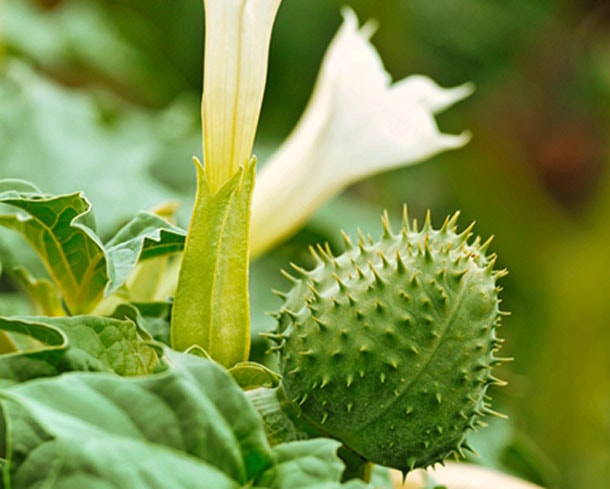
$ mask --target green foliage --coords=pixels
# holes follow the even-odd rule
[[[141,212],[129,222],[105,245],[97,234],[91,205],[81,193],[55,196],[42,193],[26,181],[10,180],[0,180],[0,203],[8,204],[23,212],[0,214],[0,225],[20,233],[32,246],[44,264],[55,285],[57,294],[49,281],[36,279],[23,269],[18,274],[20,281],[44,312],[60,314],[59,294],[68,314],[80,314],[92,311],[106,295],[116,291],[125,282],[140,260],[173,253],[183,248],[185,236],[184,232],[163,219],[150,213]]]
[[[130,319],[144,330],[156,341],[169,346],[170,338],[169,330],[170,324],[171,304],[168,302],[147,302],[143,303],[134,302],[119,304],[110,316],[120,319]]]
[[[310,488],[331,489],[342,487],[354,489],[368,487],[360,481],[354,481],[344,485],[334,482],[340,479],[345,466],[335,454],[341,443],[327,439],[314,439],[280,444],[273,448],[276,458],[276,465],[265,473],[260,482],[261,486],[273,489],[289,488],[302,489]]]
[[[95,227],[89,202],[79,193],[61,196],[51,196],[43,194],[35,187],[25,182],[6,180],[0,182],[0,203],[10,204],[26,214],[7,214],[0,216],[0,225],[20,233],[32,246],[40,257],[61,293],[68,310],[75,314],[88,312],[101,300],[108,277],[106,270],[103,246],[95,233]]]
[[[1,391],[3,414],[6,425],[6,466],[4,476],[5,487],[15,489],[42,485],[60,488],[79,487],[103,488],[110,487],[185,488],[198,487],[204,480],[207,487],[235,489],[246,486],[274,489],[293,488],[338,488],[342,465],[335,453],[339,443],[324,439],[281,445],[272,449],[267,443],[259,418],[242,392],[222,368],[208,360],[167,350],[165,356],[167,367],[163,372],[148,377],[129,379],[104,374],[74,373],[51,379],[35,380]],[[365,488],[365,484],[357,483],[345,487]]]
[[[317,265],[311,272],[294,266],[300,278],[289,276],[294,288],[284,297],[284,305],[278,315],[279,329],[269,336],[277,341],[282,375],[282,390],[302,417],[322,432],[336,437],[361,456],[373,462],[407,471],[437,463],[452,455],[464,457],[466,432],[480,424],[480,418],[491,411],[485,397],[488,385],[499,382],[489,371],[501,361],[493,354],[501,345],[494,332],[500,321],[497,279],[506,272],[494,270],[495,256],[485,256],[489,243],[481,244],[480,239],[470,242],[471,228],[456,234],[456,216],[447,219],[440,230],[433,230],[428,217],[421,231],[410,227],[405,213],[402,233],[394,234],[384,219],[384,236],[377,242],[362,237],[355,247],[346,235],[347,252],[335,258],[321,246],[315,254]]]
[[[31,301],[35,306],[36,312],[49,316],[58,316],[63,315],[65,311],[61,299],[59,292],[53,282],[44,278],[36,278],[23,266],[12,268],[13,276],[24,291],[28,294]]]
[[[148,343],[149,337],[130,320],[122,320],[97,316],[77,316],[69,318],[23,317],[0,318],[0,330],[10,338],[14,345],[13,351],[3,351],[0,357],[0,384],[6,385],[44,376],[50,376],[69,371],[89,371],[112,372],[125,376],[142,375],[152,372],[158,363],[157,351]]]
[[[606,106],[599,103],[608,93],[605,17],[593,15],[589,5],[557,4],[543,0],[489,3],[481,0],[417,2],[350,0],[362,19],[374,15],[382,27],[374,37],[393,76],[424,70],[447,85],[473,79],[483,96],[469,101],[456,128],[467,120],[477,136],[465,151],[443,157],[445,161],[383,176],[354,188],[346,198],[348,206],[327,205],[305,231],[278,252],[255,263],[252,286],[254,327],[270,329],[262,312],[276,307],[267,291],[278,287],[276,270],[292,260],[303,263],[307,243],[328,240],[336,244],[336,228],[362,225],[363,211],[376,216],[382,207],[393,208],[406,198],[417,214],[429,206],[445,212],[458,207],[484,231],[497,233],[501,257],[513,272],[505,300],[515,312],[508,335],[509,349],[518,354],[516,388],[510,398],[516,413],[510,423],[521,423],[552,455],[564,474],[563,487],[605,487],[609,465],[607,432],[608,350],[606,282],[607,217],[580,206],[575,213],[565,213],[547,196],[549,172],[568,182],[579,182],[574,167],[597,182],[587,195],[607,195],[608,186],[577,159],[583,149],[588,162],[598,163],[586,140],[570,140],[569,151],[558,151],[552,135],[566,133],[549,123],[571,111],[604,113]],[[161,102],[184,97],[184,83],[200,88],[200,4],[187,0],[152,3],[148,0],[65,0],[61,1],[6,0],[2,18],[5,53],[33,62],[40,72],[7,58],[0,86],[0,174],[28,179],[57,196],[83,188],[97,210],[99,236],[106,237],[137,211],[180,196],[177,190],[193,188],[195,179],[188,159],[200,142],[195,98],[189,101],[192,112],[177,104],[159,112],[125,103],[121,100]],[[285,135],[306,100],[324,44],[302,44],[303,35],[329,40],[339,22],[338,9],[345,2],[297,0],[283,4],[274,38],[269,91],[261,126],[269,135]],[[1,314],[28,314],[23,294],[13,292],[7,274],[38,303],[38,314],[65,314],[56,286],[44,277],[9,232],[0,235],[0,255],[7,273],[0,287]],[[137,303],[132,320],[168,343],[169,302]],[[576,88],[571,71],[588,74],[579,90],[586,90],[589,106],[572,97]],[[538,162],[540,154],[568,154],[567,160]],[[495,438],[477,463],[488,463],[485,453],[506,443]],[[11,333],[17,345],[19,349],[28,337]],[[580,25],[585,18],[591,21],[583,38]],[[116,289],[127,301],[134,290]],[[155,258],[140,263],[134,273],[155,262]],[[581,120],[567,120],[571,127],[586,127]],[[607,124],[597,120],[594,127],[602,133]],[[125,306],[116,310],[116,318],[125,318]],[[27,269],[12,270],[13,264],[27,265]],[[30,363],[22,371],[35,373]],[[188,204],[180,222],[186,222]]]
[[[106,243],[105,248],[110,269],[109,273],[110,279],[106,289],[107,294],[114,292],[124,283],[131,274],[139,261],[182,251],[185,239],[184,231],[156,215],[146,212],[139,212],[135,217],[122,227],[112,239]]]
[[[3,214],[0,223],[21,233],[41,257],[52,279],[38,278],[22,267],[13,274],[45,315],[0,317],[0,395],[5,436],[1,442],[4,459],[4,487],[17,488],[43,485],[57,487],[193,487],[204,481],[212,487],[225,488],[253,487],[274,489],[367,488],[364,482],[340,483],[344,465],[336,453],[340,443],[329,439],[298,441],[270,446],[260,418],[240,388],[275,387],[280,377],[260,364],[239,363],[229,372],[206,359],[162,349],[158,341],[168,342],[171,311],[168,302],[129,302],[130,294],[146,297],[149,293],[136,290],[148,279],[161,280],[154,270],[163,267],[168,257],[184,248],[184,232],[155,214],[140,212],[104,244],[97,234],[90,204],[82,194],[46,195],[25,180],[4,180],[0,182],[0,201],[18,211]],[[117,305],[110,316],[88,315],[63,316],[68,312],[110,308],[115,298]],[[224,222],[219,218],[217,238],[220,244],[239,237],[225,235]],[[236,183],[243,186],[252,181],[254,164],[244,182],[238,177]],[[240,224],[244,213],[234,213],[229,217]],[[235,189],[229,186],[228,201],[233,202]],[[233,266],[235,262],[220,263],[221,268]]]
[[[241,362],[229,369],[230,374],[243,390],[247,390],[261,387],[272,388],[278,386],[281,378],[277,373],[258,363],[254,362]]]

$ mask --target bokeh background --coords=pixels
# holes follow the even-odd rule
[[[379,216],[385,208],[397,219],[405,202],[412,216],[421,219],[429,208],[437,226],[447,214],[461,209],[463,226],[476,219],[476,232],[484,237],[495,235],[493,250],[511,274],[503,280],[503,308],[512,311],[500,333],[506,340],[503,354],[515,359],[501,371],[510,386],[492,391],[499,411],[509,414],[509,420],[490,420],[490,428],[475,434],[471,441],[480,454],[471,461],[512,472],[553,489],[610,488],[610,175],[608,171],[610,104],[610,3],[600,0],[284,0],[278,17],[271,48],[269,79],[256,150],[262,161],[293,127],[308,99],[323,52],[341,22],[340,7],[350,4],[362,20],[373,16],[381,25],[373,40],[395,80],[413,73],[427,74],[446,87],[472,80],[478,88],[474,95],[438,117],[444,132],[472,131],[474,138],[465,148],[441,155],[426,163],[379,175],[353,186],[323,207],[299,234],[252,264],[253,327],[258,331],[271,328],[274,321],[263,313],[280,305],[269,290],[287,287],[278,271],[292,261],[308,265],[307,244],[327,241],[337,250],[341,249],[339,229],[380,234]],[[50,193],[83,190],[94,205],[99,228],[108,235],[138,210],[177,200],[182,203],[177,220],[186,227],[194,186],[192,155],[200,153],[199,107],[204,10],[199,0],[0,0],[0,177],[24,177]],[[8,233],[0,234],[0,256],[5,274],[0,280],[0,314],[23,311],[28,308],[11,278],[11,266],[26,263],[35,270],[37,261]],[[265,346],[259,341],[255,353],[260,354]]]

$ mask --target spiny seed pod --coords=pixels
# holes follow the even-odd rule
[[[502,361],[493,355],[501,345],[494,332],[500,321],[497,280],[506,271],[494,271],[495,255],[485,256],[490,241],[482,244],[479,237],[470,243],[472,226],[461,233],[456,232],[457,214],[447,219],[439,230],[433,229],[428,215],[422,230],[409,226],[406,209],[402,229],[397,235],[390,228],[386,214],[382,220],[385,232],[378,242],[362,237],[356,246],[345,236],[347,250],[341,256],[333,257],[329,249],[320,247],[313,252],[318,265],[310,272],[293,265],[299,277],[288,275],[294,286],[287,294],[278,292],[285,304],[277,315],[279,326],[273,334],[280,357],[283,391],[302,418],[322,432],[341,441],[349,448],[371,462],[407,471],[441,462],[450,456],[463,457],[467,432],[481,424],[481,417],[492,412],[486,401],[487,386],[502,383],[491,374],[492,367]]]

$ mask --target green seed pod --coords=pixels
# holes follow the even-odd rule
[[[446,220],[440,230],[433,230],[428,217],[421,231],[409,226],[406,211],[402,231],[395,235],[384,216],[384,234],[378,242],[362,237],[356,246],[345,236],[347,251],[336,258],[320,246],[314,253],[318,263],[310,272],[295,266],[298,277],[288,275],[294,286],[287,294],[279,293],[285,303],[277,315],[279,326],[272,336],[278,344],[283,392],[302,418],[320,431],[343,442],[347,447],[371,462],[407,471],[441,462],[450,456],[462,457],[467,432],[481,423],[480,418],[490,412],[485,395],[488,385],[500,382],[491,375],[491,368],[500,361],[494,354],[501,344],[494,334],[500,319],[497,280],[505,271],[494,271],[495,256],[485,256],[488,244],[470,240],[472,226],[460,234],[456,233],[457,214]]]

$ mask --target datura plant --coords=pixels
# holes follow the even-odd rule
[[[277,327],[266,334],[277,357],[276,370],[249,360],[250,328],[248,268],[250,259],[295,231],[327,197],[369,174],[421,161],[440,151],[463,146],[470,136],[441,134],[433,116],[471,93],[470,85],[445,90],[423,75],[392,83],[371,43],[372,23],[359,27],[355,13],[345,9],[343,25],[327,51],[310,104],[290,137],[267,162],[256,185],[253,146],[265,86],[270,38],[281,0],[204,0],[206,17],[203,103],[203,162],[196,160],[197,192],[187,232],[172,222],[172,207],[140,212],[107,240],[98,235],[91,205],[81,192],[51,196],[30,183],[12,179],[0,180],[0,225],[21,235],[41,258],[49,277],[38,276],[21,266],[9,271],[33,305],[30,315],[0,316],[0,400],[3,425],[0,455],[4,487],[228,488],[371,488],[391,484],[373,465],[409,472],[464,457],[469,432],[484,424],[484,416],[494,413],[489,403],[488,386],[502,383],[493,372],[501,342],[496,336],[501,317],[498,281],[506,271],[495,269],[496,257],[487,250],[491,243],[472,236],[472,226],[459,229],[456,213],[435,229],[429,214],[421,227],[405,215],[400,229],[393,229],[386,214],[382,217],[380,239],[345,237],[345,252],[335,255],[327,245],[312,250],[316,263],[310,271],[295,265],[293,273],[284,272],[292,287],[278,294],[283,302],[276,312]],[[494,488],[527,487],[495,474]]]

